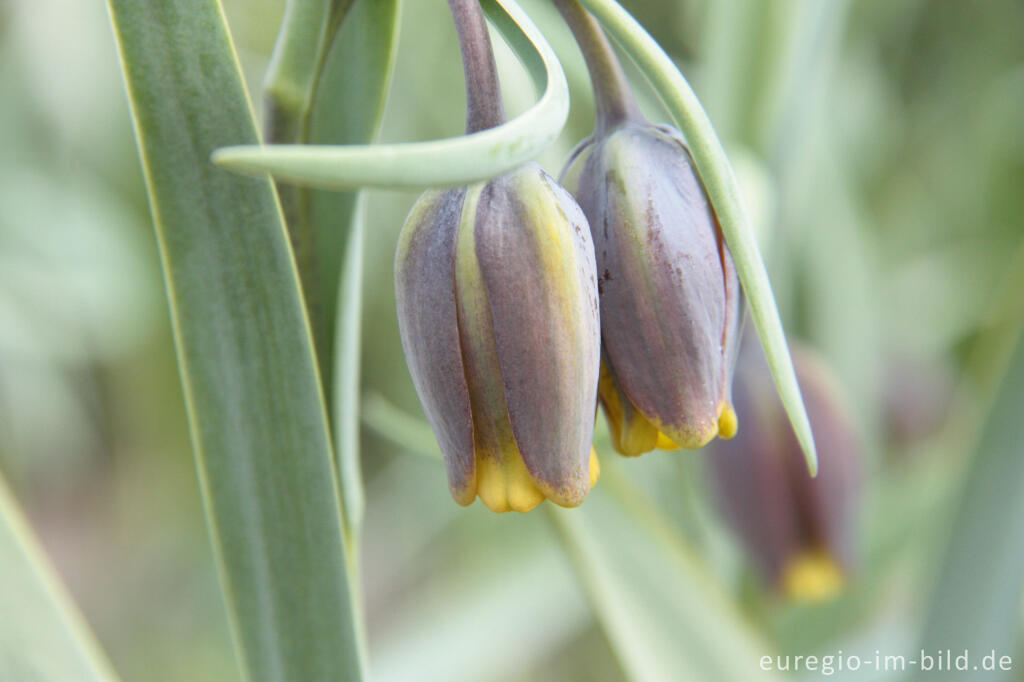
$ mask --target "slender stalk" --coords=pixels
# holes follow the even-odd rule
[[[466,133],[470,134],[501,125],[506,119],[494,56],[484,16],[478,0],[449,0],[449,5],[455,25],[461,50],[467,91],[467,112]]]
[[[269,144],[308,142],[310,117],[321,75],[335,36],[354,0],[291,0],[287,3],[284,17],[264,83],[264,139]],[[313,332],[315,349],[326,396],[330,396],[328,377],[329,336],[318,277],[315,237],[310,215],[310,197],[307,189],[285,182],[277,181],[276,186],[301,283],[305,305]]]
[[[554,0],[554,4],[568,25],[582,53],[589,72],[594,93],[596,116],[596,132],[600,134],[628,120],[643,119],[633,93],[619,61],[608,39],[594,17],[575,0]]]

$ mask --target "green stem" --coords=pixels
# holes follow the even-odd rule
[[[265,141],[269,143],[305,143],[309,141],[310,116],[322,72],[335,35],[354,0],[289,0],[264,83]],[[301,283],[305,304],[312,329],[322,381],[326,383],[328,375],[325,357],[331,351],[327,346],[328,334],[317,275],[316,250],[314,231],[310,215],[310,198],[308,190],[288,183],[277,182],[276,186]]]
[[[485,19],[478,0],[449,0],[448,4],[455,24],[461,51],[466,84],[467,104],[466,133],[470,134],[498,126],[506,120],[496,65]]]
[[[554,4],[568,25],[582,53],[589,72],[594,95],[596,115],[596,133],[601,134],[629,120],[635,120],[643,118],[620,63],[609,41],[594,17],[581,6],[577,0],[554,0]]]
[[[796,378],[778,311],[753,229],[746,216],[735,177],[728,159],[708,117],[692,89],[672,60],[634,18],[614,0],[581,0],[634,61],[651,83],[678,126],[687,138],[695,164],[716,214],[733,257],[740,280],[750,305],[750,310],[776,385],[803,451],[811,474],[817,475],[817,457],[809,422]]]

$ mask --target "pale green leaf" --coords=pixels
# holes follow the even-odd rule
[[[978,663],[981,656],[995,652],[995,659],[1016,653],[1021,629],[1020,605],[1024,587],[1024,451],[1024,423],[1021,419],[1021,407],[1024,403],[1024,335],[1019,311],[1015,316],[1018,320],[1016,345],[1004,371],[988,418],[962,481],[958,503],[925,623],[921,646],[923,651],[951,650],[957,653],[968,650]],[[1018,679],[1010,670],[985,671],[985,679],[998,680]],[[1019,308],[1019,285],[1024,269],[1017,267],[1012,294]]]
[[[0,680],[30,680],[34,682],[62,682],[69,680],[87,682],[117,679],[93,636],[54,572],[16,503],[4,480],[0,479],[0,604]]]
[[[532,21],[513,0],[484,0],[483,5],[490,19],[517,53],[542,95],[537,103],[519,116],[500,126],[469,135],[435,141],[394,144],[337,146],[307,145],[237,146],[217,150],[213,162],[236,171],[257,175],[269,172],[277,179],[328,189],[346,189],[361,187],[415,188],[466,184],[498,175],[535,157],[556,139],[568,116],[568,89],[564,74],[556,56]]]
[[[220,7],[216,0],[169,0],[158,3],[109,0],[162,259],[181,374],[203,496],[235,641],[244,675],[253,680],[359,680],[362,676],[335,470],[308,325],[278,204],[270,180],[239,178],[208,163],[212,150],[230,142],[259,142],[250,107]]]
[[[733,257],[752,317],[781,397],[805,456],[812,476],[817,473],[817,458],[813,438],[768,277],[757,243],[756,235],[747,217],[732,168],[707,116],[693,91],[672,60],[636,20],[614,0],[579,0],[595,16],[634,61],[656,90],[670,114],[685,136]]]
[[[278,37],[265,78],[264,92],[268,135],[271,139],[301,139],[311,110],[325,58],[339,23],[345,15],[354,0],[288,0]]]
[[[350,538],[356,537],[364,506],[360,461],[359,424],[360,348],[362,324],[363,235],[365,231],[365,200],[353,192],[310,191],[308,216],[316,255],[314,262],[321,306],[317,322],[323,326],[324,355],[320,362],[327,379],[343,503]],[[322,72],[310,120],[310,141],[334,144],[368,143],[374,139],[380,126],[397,46],[399,0],[358,0],[349,10],[336,37]]]
[[[753,682],[775,678],[759,668],[761,657],[773,653],[742,618],[730,596],[658,512],[645,502],[642,491],[627,483],[616,470],[618,463],[606,462],[601,479],[580,509],[566,510],[546,505],[560,533],[567,551],[617,657],[630,679],[640,682],[681,681]]]

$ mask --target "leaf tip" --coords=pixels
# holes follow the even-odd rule
[[[800,440],[802,449],[803,449],[808,472],[811,478],[816,478],[819,470],[818,458],[812,433],[808,430]]]

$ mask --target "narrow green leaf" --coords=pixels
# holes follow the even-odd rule
[[[314,262],[321,306],[316,323],[322,326],[321,337],[324,341],[321,367],[327,380],[338,466],[348,537],[355,540],[364,508],[359,442],[359,405],[363,246],[365,211],[359,193],[304,190],[310,192],[308,216],[316,252]],[[358,0],[347,13],[323,68],[310,121],[309,140],[325,144],[371,143],[378,131],[394,64],[397,43],[399,0]]]
[[[271,143],[302,144],[309,142],[311,116],[325,64],[340,23],[345,17],[354,0],[287,0],[284,15],[267,71],[263,88],[265,137]],[[321,377],[326,380],[331,376],[327,360],[331,357],[328,330],[324,318],[324,303],[321,297],[322,286],[318,278],[317,251],[310,214],[309,191],[285,182],[276,186],[302,288],[302,292],[312,328]],[[324,386],[324,392],[330,397],[330,384]]]
[[[297,277],[274,190],[268,179],[243,179],[214,167],[207,160],[214,149],[228,142],[259,140],[220,5],[214,0],[168,0],[158,3],[109,0],[161,255],[200,482],[236,646],[245,677],[255,680],[360,680],[363,675],[353,613],[337,483],[312,346]]]
[[[415,417],[400,409],[378,393],[369,393],[364,397],[362,405],[362,422],[378,435],[411,452],[438,459],[442,459],[442,454],[431,427],[424,421]]]
[[[1024,328],[1018,322],[1017,340],[989,416],[962,482],[959,503],[942,561],[940,574],[928,612],[921,644],[924,651],[950,650],[960,652],[966,649],[977,659],[995,650],[995,659],[1018,652],[1021,627],[1020,607],[1024,584],[1024,477],[1024,425],[1020,412],[1024,400]],[[1016,679],[1012,672],[987,671],[984,679]],[[1014,274],[1019,281],[1023,269]],[[1019,288],[1014,288],[1014,295],[1019,297]]]
[[[16,503],[5,481],[0,478],[0,609],[0,680],[31,680],[35,682],[94,681],[116,680],[116,676],[83,619],[54,572]]]
[[[400,3],[396,0],[358,0],[350,9],[337,35],[322,72],[310,118],[308,141],[317,144],[363,144],[371,142],[377,135],[393,69],[397,45]],[[314,266],[319,287],[320,313],[325,349],[334,348],[340,276],[345,245],[356,208],[357,193],[350,192],[311,191],[310,195],[309,214],[315,251]],[[331,358],[322,363],[326,377],[334,377]]]
[[[811,431],[770,284],[753,229],[747,218],[731,166],[711,123],[692,89],[672,60],[637,21],[614,0],[579,0],[595,16],[628,54],[651,83],[674,120],[686,137],[699,173],[715,210],[734,261],[753,319],[781,398],[803,449],[812,477],[817,471],[817,456]]]
[[[360,423],[359,418],[361,337],[365,216],[365,197],[359,196],[349,224],[345,258],[338,300],[337,331],[334,352],[336,367],[334,380],[335,390],[335,408],[333,412],[333,425],[336,436],[337,466],[345,511],[346,531],[351,543],[356,542],[365,506],[360,457]]]
[[[615,461],[605,461],[600,481],[580,508],[568,510],[549,504],[543,505],[554,524],[597,617],[621,665],[631,679],[644,682],[687,680],[719,680],[723,682],[753,682],[776,679],[760,668],[760,657],[774,653],[738,612],[730,595],[684,542],[679,533],[631,482],[623,478]],[[364,397],[363,420],[373,431],[412,452],[439,458],[440,454],[429,425],[397,408],[377,393]]]
[[[516,52],[543,95],[535,105],[514,119],[500,126],[470,135],[435,141],[397,144],[337,146],[306,145],[240,146],[219,149],[213,156],[214,162],[236,171],[256,175],[270,172],[277,179],[328,189],[349,189],[357,187],[417,188],[466,184],[498,175],[535,157],[556,139],[568,116],[568,87],[558,59],[537,28],[514,0],[484,0],[483,5],[490,19]]]
[[[581,508],[569,511],[546,505],[598,618],[621,665],[631,679],[644,682],[684,680],[714,680],[722,682],[748,682],[775,679],[760,668],[761,657],[772,653],[768,645],[760,640],[742,618],[728,594],[683,543],[678,533],[644,500],[642,493],[616,474],[616,465],[610,462],[604,468],[601,479]]]
[[[266,127],[268,140],[302,140],[304,136],[325,58],[339,23],[343,18],[354,0],[287,0],[282,25],[265,77],[264,94],[266,109]]]

